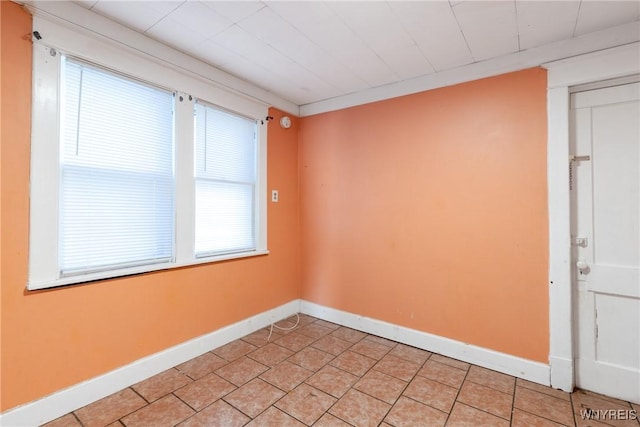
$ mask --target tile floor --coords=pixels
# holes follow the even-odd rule
[[[334,324],[301,314],[299,326],[291,331],[274,330],[271,340],[267,343],[268,329],[263,329],[191,360],[46,424],[47,427],[74,426],[97,427],[222,426],[426,426],[553,426],[600,427],[608,425],[639,427],[640,423],[636,419],[596,421],[584,421],[579,413],[586,408],[616,410],[616,418],[632,418],[635,410],[640,416],[640,406],[583,391],[570,394]],[[286,327],[295,317],[278,324]]]

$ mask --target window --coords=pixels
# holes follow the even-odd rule
[[[27,289],[39,289],[210,262],[267,254],[266,235],[266,126],[262,123],[267,114],[267,106],[243,95],[231,92],[188,70],[164,65],[121,47],[115,42],[76,33],[35,17],[40,27],[47,29],[47,41],[57,48],[35,43],[33,62],[34,91],[32,122],[29,272]]]
[[[254,215],[256,169],[256,125],[255,121],[200,103],[195,104],[196,150],[196,225],[195,252],[198,257],[224,252],[235,252],[255,248],[255,238]]]
[[[173,94],[72,60],[62,60],[61,132],[60,145],[59,268],[62,276],[127,266],[171,261],[173,257],[174,205],[173,146]]]

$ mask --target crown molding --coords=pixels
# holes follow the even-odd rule
[[[307,104],[300,106],[300,115],[303,117],[356,106],[443,87],[506,73],[539,66],[547,63],[633,43],[640,41],[640,20],[623,25],[569,39],[463,66],[400,82],[368,89],[355,93]]]

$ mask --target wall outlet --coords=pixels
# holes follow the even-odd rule
[[[279,200],[279,195],[278,190],[272,190],[272,199],[271,197],[272,202],[278,202]]]

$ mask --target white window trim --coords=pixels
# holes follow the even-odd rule
[[[32,26],[44,36],[33,48],[33,89],[29,269],[27,289],[34,290],[220,261],[268,254],[267,243],[267,203],[266,178],[267,126],[259,124],[268,115],[268,106],[251,98],[227,91],[183,70],[151,59],[118,43],[80,32],[36,16]],[[176,91],[175,116],[175,173],[176,187],[175,210],[175,258],[172,262],[61,277],[58,265],[59,165],[59,108],[60,52],[164,88]],[[257,153],[258,171],[256,186],[256,250],[198,258],[194,254],[195,205],[193,109],[196,98],[258,121]]]

